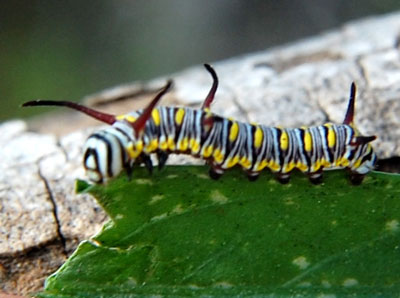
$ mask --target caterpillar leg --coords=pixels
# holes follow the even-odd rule
[[[169,154],[163,151],[157,151],[158,165],[158,169],[161,170],[165,165],[169,155],[167,155]]]
[[[260,172],[259,174],[259,172],[247,171],[246,174],[247,172],[247,177],[249,181],[256,181],[259,177]]]
[[[128,181],[131,181],[132,177],[133,167],[133,163],[128,162],[125,166],[126,171],[128,179]]]
[[[351,172],[350,175],[350,180],[353,185],[360,185],[362,182],[365,176],[365,174],[361,174],[356,172]]]
[[[315,185],[321,184],[323,181],[323,174],[322,169],[315,172],[311,173],[308,174],[310,182]]]
[[[209,175],[212,179],[217,180],[223,175],[224,171],[224,170],[219,167],[215,167],[211,166],[209,170]]]
[[[290,180],[290,173],[277,173],[275,176],[277,181],[281,183],[282,184],[287,184]]]
[[[150,174],[152,174],[153,168],[152,160],[151,159],[149,155],[143,154],[142,153],[141,159],[143,160],[141,160],[145,165],[145,166],[148,170]]]

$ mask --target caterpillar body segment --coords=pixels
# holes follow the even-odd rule
[[[218,84],[218,78],[211,66],[206,65],[214,80],[212,87],[203,104],[201,109],[196,109],[177,107],[154,107],[171,86],[171,81],[163,88],[145,109],[118,116],[104,114],[79,105],[68,104],[64,102],[40,101],[28,102],[23,106],[50,105],[62,105],[77,109],[112,126],[90,135],[86,143],[83,163],[90,180],[96,183],[103,183],[125,170],[130,174],[135,163],[143,163],[151,171],[153,166],[150,157],[151,153],[157,155],[160,168],[164,166],[169,154],[188,154],[206,160],[210,167],[209,175],[216,180],[228,169],[237,166],[242,167],[251,181],[257,179],[261,170],[270,169],[281,183],[289,182],[291,172],[296,169],[308,175],[311,182],[316,184],[321,182],[323,169],[334,168],[349,168],[351,183],[360,184],[364,176],[375,167],[376,156],[370,143],[376,136],[360,136],[353,125],[356,87],[352,84],[348,109],[343,124],[335,124],[329,123],[319,126],[299,128],[280,128],[246,123],[224,118],[212,113],[210,109]]]

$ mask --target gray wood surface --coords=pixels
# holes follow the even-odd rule
[[[267,50],[213,63],[220,80],[220,86],[212,110],[224,116],[271,125],[292,127],[342,121],[345,113],[351,81],[356,82],[358,89],[356,112],[356,124],[363,135],[375,134],[379,138],[373,143],[380,158],[400,156],[400,66],[399,51],[400,13],[348,23],[335,31]],[[79,114],[72,112],[40,117],[30,122],[15,120],[0,124],[0,255],[5,274],[0,274],[0,280],[9,290],[17,275],[9,265],[14,256],[23,256],[31,249],[55,244],[62,250],[62,241],[66,240],[66,249],[69,253],[80,240],[87,239],[100,229],[107,217],[90,196],[74,194],[75,179],[85,177],[81,164],[83,144],[86,138],[95,128],[96,123]],[[85,102],[96,105],[100,109],[118,114],[143,107],[168,78],[164,77],[147,82],[137,82],[130,85],[118,86],[87,97]],[[211,78],[202,66],[196,66],[167,77],[175,81],[174,89],[163,100],[161,104],[199,106],[210,88]],[[175,163],[189,162],[186,158],[179,157],[171,160]]]

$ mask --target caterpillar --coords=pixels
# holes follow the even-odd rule
[[[365,175],[373,169],[377,159],[370,142],[376,139],[376,136],[361,136],[354,125],[354,114],[356,87],[354,83],[351,84],[350,97],[346,114],[342,124],[327,123],[319,126],[296,128],[281,128],[240,122],[217,115],[210,111],[210,106],[214,99],[219,83],[215,70],[209,64],[204,65],[213,78],[212,86],[200,109],[193,109],[185,107],[155,107],[165,93],[170,89],[172,82],[168,81],[145,109],[117,116],[101,112],[79,104],[67,101],[38,100],[26,102],[22,106],[63,106],[77,110],[110,125],[105,129],[95,132],[88,137],[84,149],[83,165],[89,180],[95,183],[104,183],[124,170],[131,177],[134,164],[143,164],[151,171],[153,167],[150,154],[157,154],[159,169],[164,166],[170,153],[187,154],[206,160],[210,167],[209,174],[211,178],[218,179],[226,170],[240,164],[250,180],[255,180],[263,169],[268,168],[273,172],[279,182],[288,184],[292,170],[297,169],[308,175],[310,181],[314,184],[322,183],[323,168],[347,168],[350,173],[350,181],[356,185],[361,183]]]

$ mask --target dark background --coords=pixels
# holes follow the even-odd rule
[[[0,121],[10,118],[30,115],[44,109],[22,109],[18,107],[24,101],[40,98],[78,100],[84,96],[107,87],[136,80],[144,80],[180,70],[191,65],[224,59],[246,53],[263,50],[269,47],[289,42],[339,26],[348,20],[390,12],[400,8],[400,0],[366,0],[352,1],[346,0],[260,1],[216,0],[212,1],[190,0],[167,0],[111,1],[107,0],[85,1],[80,0],[66,1],[22,1],[2,0],[0,4]]]

